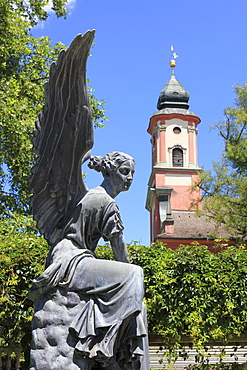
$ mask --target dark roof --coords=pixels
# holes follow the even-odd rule
[[[188,92],[184,88],[181,83],[177,80],[174,73],[174,69],[172,69],[172,74],[170,79],[166,84],[163,90],[161,90],[159,98],[157,105],[158,110],[160,110],[166,108],[173,108],[188,109],[189,107],[188,101],[189,101],[190,96]]]
[[[169,108],[163,108],[155,112],[154,115],[167,114],[171,114],[176,113],[181,115],[190,116],[196,116],[196,114],[191,111],[187,109],[179,108],[173,108],[167,107]]]

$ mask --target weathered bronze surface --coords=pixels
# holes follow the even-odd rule
[[[66,51],[62,51],[56,64],[51,65],[49,81],[46,86],[46,95],[47,103],[37,121],[34,142],[34,150],[37,155],[37,160],[30,182],[31,190],[33,194],[31,205],[33,215],[40,231],[49,243],[50,248],[44,273],[33,281],[29,296],[34,301],[35,311],[32,325],[31,370],[94,369],[112,369],[145,370],[149,369],[146,317],[143,300],[143,273],[141,267],[130,264],[123,235],[123,226],[118,208],[114,198],[122,191],[128,190],[133,178],[135,162],[129,155],[119,152],[112,152],[103,157],[91,157],[89,167],[101,172],[104,178],[102,184],[94,189],[88,190],[81,175],[81,166],[93,145],[93,127],[86,85],[86,61],[95,31],[88,31],[84,36],[78,35]],[[97,259],[94,252],[101,237],[110,242],[116,261],[109,261]]]

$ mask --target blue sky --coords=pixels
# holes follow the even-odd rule
[[[132,186],[128,193],[121,193],[116,200],[119,206],[125,227],[125,242],[137,241],[145,245],[149,245],[149,214],[145,207],[147,184],[151,170],[151,154],[150,137],[147,131],[150,118],[156,110],[156,104],[160,91],[170,77],[169,61],[171,57],[170,45],[173,44],[178,57],[175,72],[177,78],[190,93],[190,110],[201,118],[198,137],[199,157],[199,165],[211,170],[211,162],[219,158],[222,142],[215,130],[210,131],[210,126],[223,118],[223,108],[233,104],[234,97],[233,88],[235,84],[243,84],[247,76],[247,24],[246,20],[247,8],[247,0],[178,0],[174,1],[162,0],[75,0],[66,21],[51,15],[48,21],[33,30],[34,36],[48,35],[54,42],[62,41],[67,47],[78,33],[83,33],[89,29],[96,29],[95,45],[92,50],[92,55],[88,61],[87,76],[91,81],[90,85],[95,89],[95,96],[99,99],[104,99],[106,103],[106,113],[109,119],[105,129],[96,129],[95,142],[92,155],[102,155],[115,150],[123,151],[133,156],[136,161],[136,172]],[[92,187],[101,183],[101,175],[86,168],[88,186]]]

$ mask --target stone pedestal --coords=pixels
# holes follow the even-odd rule
[[[75,315],[78,311],[80,305],[84,305],[85,301],[78,293],[67,291],[62,288],[54,288],[37,300],[35,304],[35,313],[33,318],[32,327],[31,357],[30,366],[30,370],[79,370],[91,370],[92,366],[92,361],[77,355],[77,353],[74,349],[76,342],[70,334],[68,329]]]

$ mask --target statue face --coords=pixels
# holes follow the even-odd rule
[[[133,175],[135,171],[135,166],[133,161],[131,160],[127,160],[121,164],[116,170],[111,172],[111,177],[112,185],[116,193],[120,193],[122,191],[126,191],[129,189],[133,179]]]

